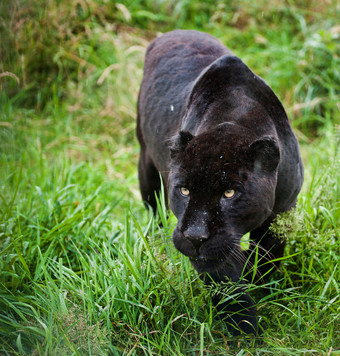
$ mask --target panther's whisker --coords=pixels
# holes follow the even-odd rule
[[[246,268],[250,271],[255,268],[254,264],[250,259],[246,257],[244,253],[238,249],[233,249],[233,256],[242,264],[246,265]],[[256,276],[262,279],[262,274],[258,268],[256,268]],[[239,246],[235,243],[234,244],[235,246]]]
[[[255,242],[251,240],[249,242],[251,246],[255,247],[259,249],[260,249],[265,252],[265,255],[261,255],[262,257],[267,259],[268,261],[274,258],[274,255],[269,251],[263,247],[263,246],[258,243]],[[267,257],[268,256],[270,257]]]

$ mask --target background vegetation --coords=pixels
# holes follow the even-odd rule
[[[340,51],[339,3],[335,0],[236,1],[138,0],[125,1],[91,0],[62,1],[58,0],[6,0],[0,2],[0,347],[0,354],[69,355],[122,355],[177,355],[340,354],[340,277],[339,264],[340,180],[339,147]],[[296,221],[291,223],[286,256],[281,268],[266,286],[268,293],[255,290],[263,335],[258,338],[231,338],[210,302],[209,291],[204,288],[187,260],[176,251],[171,242],[171,232],[175,224],[174,216],[167,217],[160,202],[160,217],[155,221],[144,209],[139,195],[136,168],[139,151],[135,136],[136,100],[141,79],[144,53],[149,41],[160,33],[175,28],[194,28],[214,34],[269,83],[284,103],[300,143],[306,171],[305,183],[298,202]],[[278,223],[288,230],[289,221],[284,220]],[[163,223],[163,229],[158,229],[159,218]],[[231,292],[227,284],[225,294]]]

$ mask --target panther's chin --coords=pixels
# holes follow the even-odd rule
[[[190,257],[190,260],[196,262],[204,263],[209,261],[216,262],[214,263],[218,262],[222,262],[226,261],[222,258],[218,259],[214,259],[203,256],[199,255],[201,256],[194,257]]]

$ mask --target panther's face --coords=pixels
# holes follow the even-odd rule
[[[275,199],[275,191],[277,179],[277,167],[281,156],[275,139],[271,137],[266,137],[252,141],[249,136],[242,137],[238,135],[228,134],[223,128],[212,130],[197,136],[193,136],[187,132],[180,132],[172,149],[172,161],[169,179],[169,197],[171,209],[178,218],[178,222],[173,234],[173,241],[177,249],[191,259],[193,265],[200,272],[211,272],[218,269],[219,265],[224,264],[233,256],[237,256],[240,250],[240,240],[243,235],[261,225],[271,214]]]

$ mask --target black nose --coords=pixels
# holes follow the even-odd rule
[[[190,226],[184,231],[183,232],[184,237],[188,239],[194,246],[198,254],[199,254],[199,250],[202,245],[209,237],[207,230],[204,228],[196,226]]]

